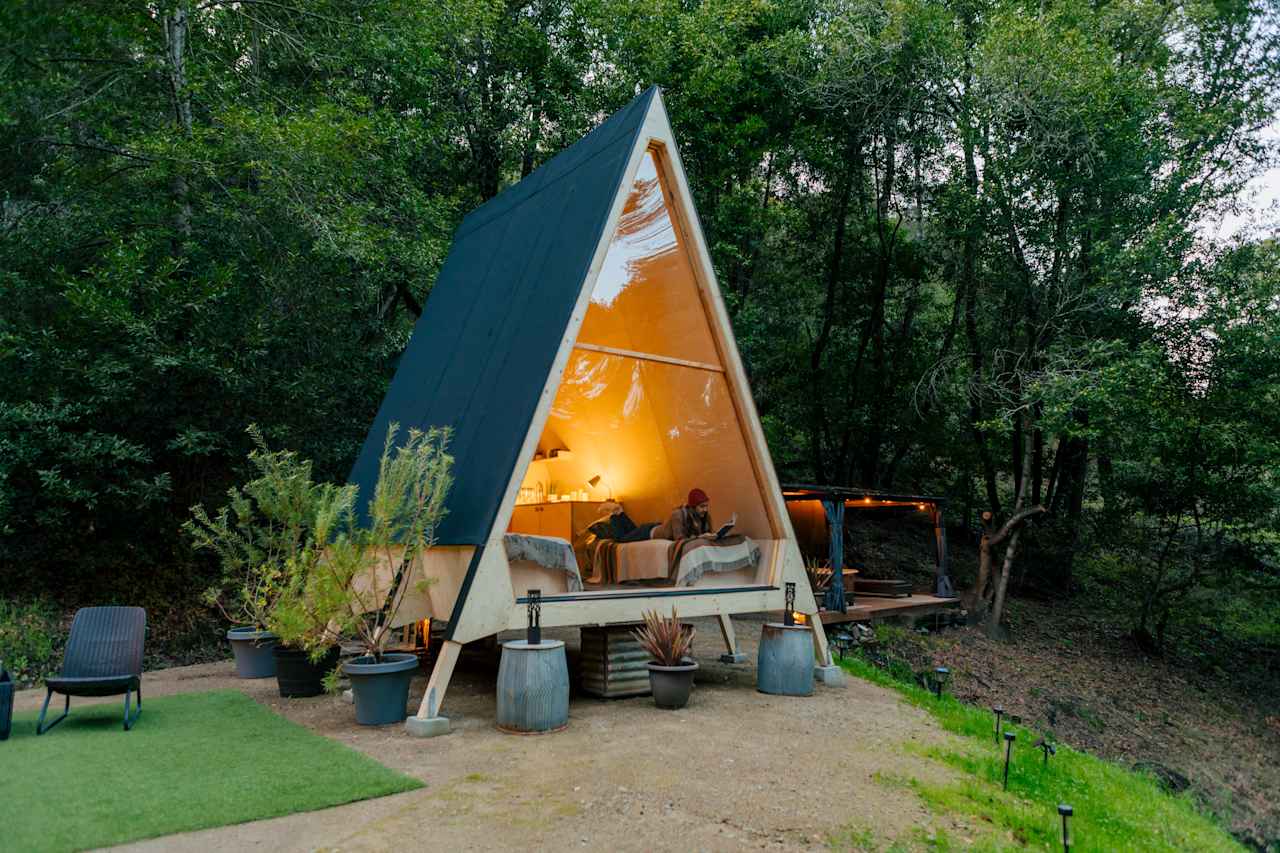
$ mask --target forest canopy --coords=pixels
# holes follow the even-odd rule
[[[1135,634],[1158,647],[1187,597],[1225,586],[1264,594],[1280,590],[1280,246],[1252,234],[1222,239],[1212,224],[1246,203],[1245,188],[1276,156],[1263,131],[1274,121],[1280,82],[1280,36],[1272,0],[1010,2],[1006,0],[438,0],[174,0],[162,3],[15,0],[0,7],[8,47],[0,57],[0,584],[13,592],[83,600],[143,589],[157,601],[191,601],[207,569],[180,534],[192,504],[216,505],[243,473],[252,422],[268,440],[314,459],[318,476],[344,479],[462,216],[552,157],[649,84],[661,84],[774,457],[783,478],[948,495],[953,522],[970,529],[1025,514],[1001,565],[1004,580],[1061,594],[1079,585],[1078,555],[1108,565],[1117,590],[1132,597]]]

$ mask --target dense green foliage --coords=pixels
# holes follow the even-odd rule
[[[1071,805],[1075,814],[1071,820],[1072,850],[1089,851],[1141,850],[1146,851],[1216,850],[1231,851],[1243,849],[1223,830],[1197,811],[1190,797],[1164,793],[1154,779],[1056,743],[1056,754],[1046,764],[1041,751],[1032,747],[1041,735],[1018,724],[1001,727],[1016,736],[1009,766],[1007,792],[1003,788],[1005,743],[994,741],[994,717],[989,711],[963,704],[947,693],[940,697],[857,656],[842,660],[842,667],[855,676],[898,690],[913,704],[926,710],[948,731],[962,736],[961,742],[922,747],[923,753],[962,772],[959,782],[935,783],[918,780],[885,780],[907,784],[932,810],[964,816],[975,829],[967,843],[941,836],[928,845],[929,850],[967,849],[989,851],[1032,849],[1051,851],[1061,849],[1061,819],[1056,808],[1061,802]],[[831,840],[835,849],[866,849],[855,832]]]
[[[210,573],[178,532],[192,504],[214,504],[244,473],[245,423],[260,423],[267,440],[314,460],[320,479],[344,477],[462,214],[543,162],[649,83],[662,85],[777,464],[785,477],[948,494],[965,525],[1043,505],[1024,537],[1010,536],[1000,582],[1061,591],[1073,586],[1073,555],[1083,550],[1115,559],[1134,598],[1134,634],[1156,647],[1167,640],[1171,617],[1197,590],[1280,589],[1276,544],[1280,513],[1280,257],[1273,243],[1215,239],[1213,225],[1272,156],[1261,131],[1273,118],[1280,74],[1273,0],[1050,2],[1007,0],[513,0],[97,3],[17,1],[0,9],[10,48],[0,60],[0,574],[5,589],[82,601],[144,595],[156,608],[205,587]]]
[[[0,598],[0,665],[21,688],[36,682],[53,673],[60,662],[59,652],[62,643],[60,622],[56,608],[45,600],[36,600],[25,602]]]
[[[106,847],[147,838],[309,811],[423,787],[420,781],[383,766],[366,755],[287,720],[236,689],[146,699],[140,718],[127,736],[120,730],[121,706],[114,701],[96,704],[73,703],[71,716],[45,737],[35,737],[35,712],[16,714],[12,739],[4,744],[8,767],[24,769],[0,777],[0,801],[5,803],[6,848],[33,851],[66,851]]]

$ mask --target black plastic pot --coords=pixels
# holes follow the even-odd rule
[[[8,740],[11,730],[15,686],[7,670],[0,668],[0,741]]]
[[[323,679],[337,665],[339,657],[339,646],[332,647],[320,661],[313,663],[307,652],[278,644],[272,648],[276,666],[276,674],[280,695],[289,698],[300,698],[317,696],[324,692]]]
[[[417,655],[408,653],[385,653],[381,662],[376,662],[372,656],[357,657],[344,663],[343,671],[351,680],[357,722],[362,725],[383,725],[402,722],[407,715],[408,692],[411,680],[418,667]]]
[[[686,663],[679,666],[663,666],[652,662],[648,663],[649,677],[653,697],[657,707],[671,710],[684,708],[689,699],[693,683],[694,674],[698,668],[697,662],[686,658]]]
[[[276,635],[269,632],[251,627],[235,627],[228,630],[227,637],[231,644],[235,660],[237,677],[249,679],[267,678],[276,675],[276,666],[272,651],[278,641]]]

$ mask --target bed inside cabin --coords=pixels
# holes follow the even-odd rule
[[[725,338],[714,331],[707,297],[696,276],[684,224],[670,193],[663,151],[655,145],[645,153],[599,275],[537,446],[526,466],[505,540],[515,592],[538,589],[545,593],[610,593],[637,589],[754,586],[770,583],[782,534],[762,500],[761,471],[742,425],[745,420],[726,378]],[[667,520],[695,487],[710,496],[712,531],[736,516],[733,530],[720,540],[655,538],[644,529]]]

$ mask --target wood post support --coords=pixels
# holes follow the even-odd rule
[[[417,716],[423,719],[439,716],[450,681],[462,647],[457,641],[445,640],[428,682]]]

